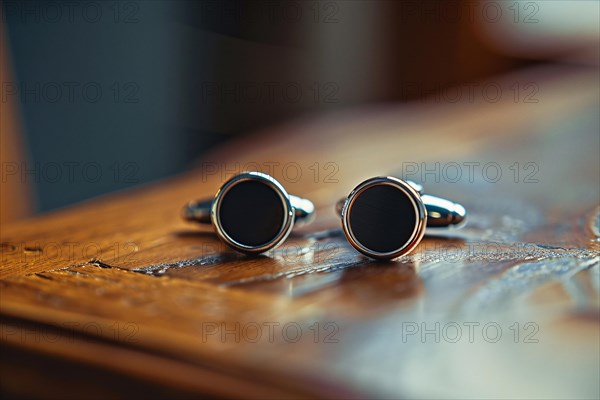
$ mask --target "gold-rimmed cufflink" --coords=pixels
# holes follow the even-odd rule
[[[392,259],[408,253],[414,249],[422,239],[426,227],[437,227],[460,226],[466,219],[466,210],[462,205],[437,197],[424,194],[422,186],[411,182],[392,177],[375,177],[360,183],[347,197],[336,204],[336,209],[340,215],[345,236],[351,245],[363,254],[376,259]]]
[[[245,172],[235,176],[224,183],[218,191],[213,199],[189,202],[183,209],[183,218],[189,221],[205,224],[212,224],[218,236],[228,245],[235,250],[248,254],[257,254],[265,252],[281,244],[290,234],[295,224],[311,222],[315,214],[313,203],[309,200],[288,194],[281,184],[274,178],[267,174],[259,172]]]

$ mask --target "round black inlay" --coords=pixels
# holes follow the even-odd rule
[[[279,233],[284,223],[284,206],[281,198],[273,188],[263,182],[250,180],[238,183],[227,191],[221,201],[219,216],[222,228],[229,237],[238,243],[248,246],[261,246],[273,240]]]
[[[350,228],[356,240],[365,247],[375,252],[386,253],[392,252],[401,248],[411,239],[417,218],[417,212],[408,195],[401,190],[389,185],[378,185],[367,188],[354,200],[349,217]]]

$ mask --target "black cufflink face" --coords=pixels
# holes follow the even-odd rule
[[[362,253],[372,258],[385,259],[391,259],[410,252],[420,241],[424,234],[427,216],[425,207],[416,189],[408,183],[400,179],[389,177],[376,177],[363,182],[353,190],[345,201],[341,211],[343,230],[350,244]]]
[[[212,224],[217,234],[224,242],[237,251],[249,254],[256,254],[264,252],[279,245],[288,237],[296,223],[301,224],[309,223],[314,219],[315,211],[313,203],[309,200],[288,194],[280,183],[269,175],[259,172],[245,172],[235,176],[223,184],[212,200],[191,201],[184,206],[182,216],[185,220],[202,224]]]
[[[279,245],[288,237],[293,227],[294,217],[294,210],[288,194],[280,183],[270,176],[259,172],[248,172],[237,175],[225,183],[218,191],[212,203],[211,210],[211,219],[217,233],[227,244],[239,251],[247,253],[261,253]]]

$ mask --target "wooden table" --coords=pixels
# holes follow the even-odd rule
[[[482,96],[479,90],[454,102],[433,98],[422,102],[345,111],[314,119],[297,120],[237,141],[204,156],[197,167],[185,175],[2,227],[2,250],[0,319],[2,336],[1,385],[5,394],[41,397],[128,397],[133,395],[186,397],[201,394],[219,397],[285,398],[313,397],[464,398],[599,398],[599,350],[599,82],[597,68],[554,66],[528,70],[491,80],[503,90],[500,99]],[[424,182],[427,191],[463,203],[469,211],[469,222],[463,229],[430,234],[413,253],[388,264],[365,259],[345,242],[333,204],[365,178],[388,173]],[[263,257],[249,258],[226,249],[209,229],[187,224],[179,216],[181,206],[190,199],[212,196],[226,176],[256,164],[279,179],[289,191],[312,199],[317,206],[318,221],[295,232],[285,245]]]

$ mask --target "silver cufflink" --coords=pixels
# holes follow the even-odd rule
[[[258,254],[269,250],[281,244],[290,234],[295,224],[310,222],[315,216],[313,203],[309,200],[288,194],[280,183],[269,175],[258,172],[245,172],[235,176],[223,184],[216,194],[213,200],[191,201],[183,208],[183,215],[184,219],[204,224],[212,224],[218,236],[228,245],[238,251],[249,254]]]
[[[376,259],[391,259],[408,253],[418,245],[424,235],[426,227],[445,227],[462,224],[466,217],[466,209],[459,204],[434,196],[423,194],[423,187],[417,184],[392,177],[376,177],[364,181],[353,190],[346,199],[342,199],[337,203],[336,208],[341,217],[344,234],[351,245],[363,254]]]

